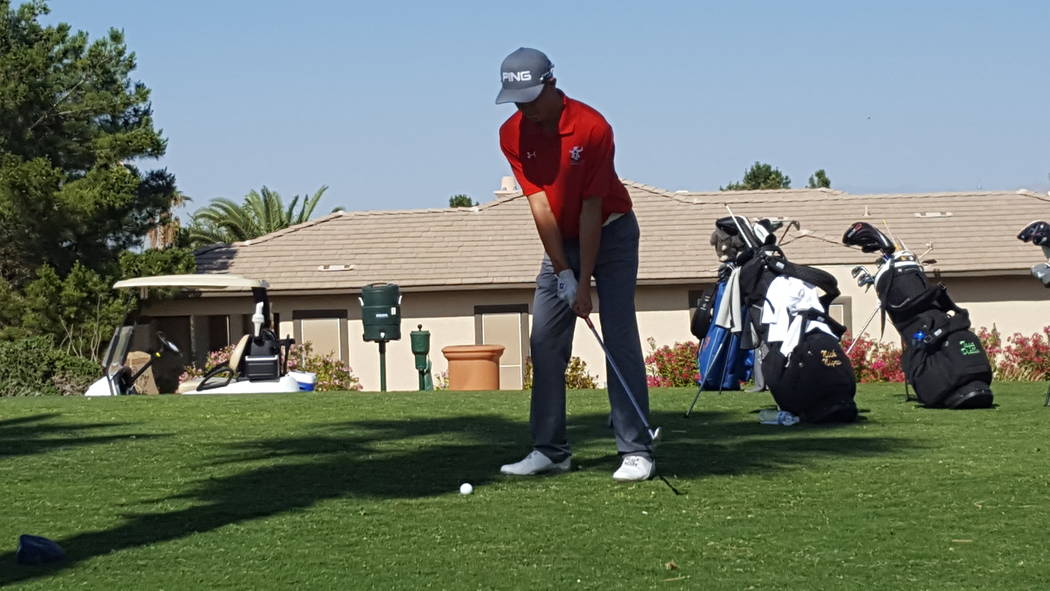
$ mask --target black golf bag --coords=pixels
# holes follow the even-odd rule
[[[855,403],[856,383],[852,367],[839,342],[846,328],[827,315],[828,306],[839,294],[836,278],[821,270],[788,262],[779,247],[768,245],[755,250],[741,269],[741,290],[750,309],[749,314],[759,341],[767,344],[770,350],[762,362],[763,375],[778,406],[811,423],[851,422],[857,419],[857,408]],[[784,293],[809,294],[808,303],[805,298],[782,297]],[[782,328],[789,326],[787,338]]]
[[[908,251],[896,252],[891,241],[882,237],[889,246],[874,247],[867,252],[883,251],[883,262],[873,281],[883,310],[899,333],[903,341],[902,366],[907,382],[913,387],[920,402],[927,407],[961,409],[990,407],[994,403],[991,388],[992,369],[980,340],[971,330],[968,312],[955,304],[942,284],[931,285],[918,261]],[[859,221],[848,230],[842,241],[849,245],[863,245],[857,240],[858,228],[865,232],[879,230]]]
[[[750,329],[744,331],[743,347],[754,348],[767,344],[769,351],[760,364],[764,379],[779,407],[810,423],[849,422],[856,420],[857,410],[854,400],[856,388],[852,367],[838,341],[846,329],[827,315],[828,306],[839,294],[835,278],[824,271],[789,262],[775,242],[775,223],[765,219],[753,226],[743,217],[719,219],[716,223],[719,232],[736,238],[739,242],[720,248],[726,252],[734,252],[740,269],[739,282],[742,303],[746,306]],[[782,294],[778,280],[789,290],[810,297],[805,301],[770,298],[770,289]]]

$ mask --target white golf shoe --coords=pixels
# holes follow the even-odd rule
[[[629,455],[624,457],[621,466],[613,473],[613,479],[622,482],[642,481],[651,478],[655,471],[655,461],[645,457],[637,455]]]
[[[560,462],[554,462],[541,452],[533,450],[525,458],[518,462],[501,466],[500,472],[506,475],[515,475],[519,476],[534,475],[546,473],[559,473],[569,471],[571,463],[571,458],[567,458]]]

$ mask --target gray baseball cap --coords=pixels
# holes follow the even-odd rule
[[[516,50],[506,57],[502,63],[501,68],[502,89],[495,100],[497,104],[512,102],[519,103],[530,103],[538,97],[543,88],[543,84],[552,74],[553,65],[545,54],[535,49],[522,47]]]

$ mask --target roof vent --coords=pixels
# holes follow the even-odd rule
[[[493,192],[497,199],[502,198],[515,196],[521,193],[521,191],[518,187],[515,178],[512,176],[502,176],[500,182],[500,188]]]
[[[354,269],[354,265],[350,264],[328,264],[324,265],[319,265],[317,268],[318,271],[326,272],[343,271],[348,271]]]
[[[924,218],[945,218],[954,216],[952,212],[940,212],[936,211],[934,212],[918,212],[914,214],[915,217]]]

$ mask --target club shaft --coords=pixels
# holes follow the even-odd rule
[[[863,335],[881,308],[881,304],[875,307],[875,309],[869,317],[869,318],[858,334],[854,335],[852,342],[846,351],[847,356],[856,344],[861,335]]]
[[[604,353],[610,366],[613,370],[620,382],[628,398],[638,415],[644,426],[651,434],[652,430],[645,414],[640,407],[624,377],[589,317],[585,317],[584,320],[596,338]]]
[[[753,248],[758,245],[752,245],[747,236],[744,232],[742,227],[737,218],[728,204],[724,204],[726,208],[729,212],[742,238],[748,246]]]

